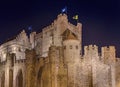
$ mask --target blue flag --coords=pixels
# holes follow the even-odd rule
[[[60,11],[63,13],[67,13],[67,7],[66,6]]]
[[[32,31],[32,26],[29,26],[28,29],[30,31]]]

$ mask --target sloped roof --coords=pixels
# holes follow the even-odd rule
[[[77,40],[77,38],[75,34],[73,33],[71,33],[73,32],[68,29],[67,29],[63,32],[62,37],[63,35],[63,40],[67,40],[72,39]]]

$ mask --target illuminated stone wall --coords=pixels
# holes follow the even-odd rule
[[[68,22],[67,15],[63,14],[59,14],[61,15],[58,15],[56,20],[54,20],[54,22],[50,25],[42,29],[42,32],[39,33],[35,35],[36,43],[36,44],[40,42],[42,42],[41,46],[42,48],[42,57],[44,57],[48,56],[48,52],[49,48],[53,42],[54,44],[54,45],[58,46],[62,46],[63,42],[63,38],[67,37],[63,35],[64,31],[68,29],[72,31],[76,36],[79,40],[80,42],[79,44],[80,46],[81,49],[81,37],[82,32],[81,34],[82,28],[82,24],[80,23],[76,24],[78,25],[76,26]],[[42,38],[38,38],[40,35],[41,34],[42,34]],[[35,42],[31,39],[31,42],[33,43]],[[31,37],[32,39],[34,35],[31,35],[33,36]],[[38,47],[40,47],[39,45]],[[80,48],[80,52],[81,50]]]
[[[116,51],[114,46],[104,47],[101,48],[101,53],[98,52],[98,47],[95,45],[84,46],[84,52],[83,56],[81,53],[82,47],[81,48],[82,42],[82,24],[78,22],[76,26],[68,22],[68,20],[67,15],[63,14],[60,14],[54,22],[49,26],[43,29],[42,32],[37,33],[35,32],[31,32],[29,38],[24,30],[14,38],[13,39],[8,41],[0,46],[0,87],[119,87],[120,85],[120,59],[116,57]]]
[[[115,65],[116,69],[115,67],[116,75],[116,87],[120,87],[120,68],[119,70],[120,66],[120,59],[118,58],[117,57],[116,67]]]

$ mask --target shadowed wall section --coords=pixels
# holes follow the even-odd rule
[[[1,82],[1,87],[5,87],[5,72],[2,73]]]
[[[23,77],[22,70],[19,70],[16,78],[16,87],[23,87]]]
[[[43,87],[43,83],[42,76],[42,72],[43,68],[41,67],[38,72],[37,79],[37,87]]]
[[[9,87],[13,87],[13,70],[11,68],[9,71]]]

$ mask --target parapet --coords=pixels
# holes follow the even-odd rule
[[[59,14],[57,17],[57,22],[60,23],[61,21],[65,21],[68,22],[68,19],[66,14]]]
[[[110,47],[104,46],[106,47],[102,47],[101,49],[102,55],[102,57],[106,63],[107,62],[109,61],[112,62],[116,61],[116,51],[115,46],[108,46]]]
[[[109,47],[106,46],[104,47],[102,47],[102,51],[113,51],[114,53],[115,49],[115,46],[107,46]]]
[[[65,14],[60,14],[57,16],[57,20],[58,19],[62,17],[67,18],[67,15]]]
[[[101,50],[103,58],[106,54],[114,54],[113,56],[115,56],[116,48],[115,50],[115,46],[108,46],[110,47],[104,46],[106,47],[102,47]]]
[[[57,22],[63,20],[69,21],[68,20],[67,15],[65,14],[60,14],[56,17],[58,18],[54,20],[51,24],[51,25],[48,26],[43,29],[44,30],[50,29],[51,28],[55,25],[56,25]]]
[[[98,51],[98,46],[94,45],[87,45],[89,46],[84,46],[84,51],[86,52],[92,50],[94,51]]]
[[[84,49],[84,55],[85,59],[89,60],[89,59],[93,58],[92,59],[98,60],[99,59],[98,46],[94,45],[87,45],[89,46],[85,46]]]
[[[84,46],[84,55],[89,55],[87,56],[92,55],[96,55],[94,54],[98,55],[98,46],[94,45],[90,45],[88,46]]]

